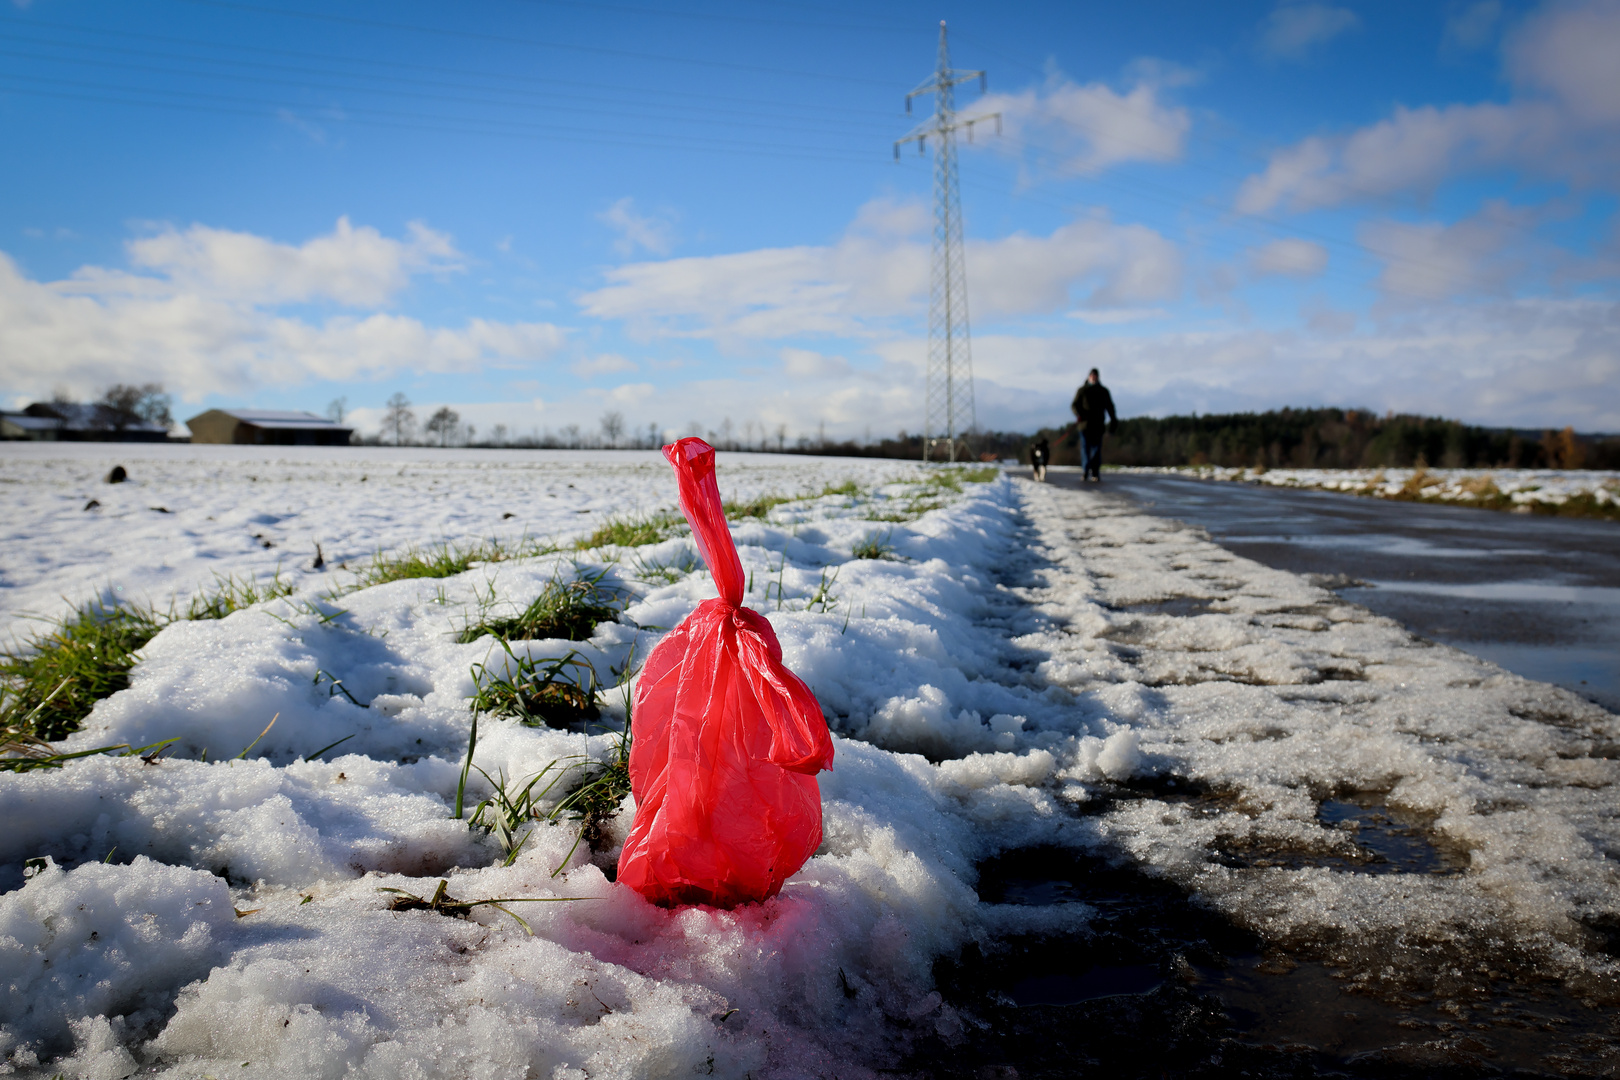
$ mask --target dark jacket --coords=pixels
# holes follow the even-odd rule
[[[1117,416],[1111,394],[1100,382],[1092,383],[1088,381],[1079,388],[1072,404],[1072,410],[1089,437],[1104,433],[1105,415],[1113,426],[1117,426]]]

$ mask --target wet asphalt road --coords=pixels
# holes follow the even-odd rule
[[[1230,551],[1282,570],[1350,579],[1354,584],[1330,585],[1347,599],[1395,619],[1420,636],[1462,648],[1529,678],[1559,684],[1620,712],[1620,522],[1556,518],[1381,500],[1335,493],[1299,491],[1245,483],[1205,481],[1166,475],[1106,474],[1101,483],[1084,484],[1078,472],[1052,470],[1048,480],[1058,486],[1125,494],[1148,512],[1200,526]]]

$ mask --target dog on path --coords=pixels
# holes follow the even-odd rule
[[[1036,440],[1031,448],[1030,455],[1034,482],[1044,482],[1046,477],[1046,470],[1051,454],[1049,440],[1043,437]]]

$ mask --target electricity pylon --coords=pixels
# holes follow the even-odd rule
[[[905,97],[908,114],[914,98],[931,93],[936,97],[933,116],[893,145],[897,162],[902,144],[916,141],[922,154],[931,138],[935,147],[934,191],[935,204],[930,291],[929,341],[925,383],[925,418],[923,460],[928,461],[932,449],[945,442],[950,462],[956,460],[959,437],[974,428],[976,421],[973,387],[967,295],[954,133],[965,128],[971,142],[973,125],[994,119],[1000,134],[1001,113],[991,113],[958,120],[954,105],[954,86],[977,79],[982,93],[987,88],[985,71],[961,71],[950,68],[945,21],[940,21],[938,67],[934,74]]]

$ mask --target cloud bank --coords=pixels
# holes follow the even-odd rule
[[[400,313],[341,310],[385,307],[399,297],[416,275],[456,273],[464,262],[448,236],[416,223],[399,240],[341,218],[331,232],[295,246],[250,234],[195,225],[183,230],[171,227],[127,243],[130,269],[86,266],[60,282],[33,281],[0,252],[0,355],[7,357],[8,390],[39,396],[59,387],[86,396],[113,382],[160,381],[189,401],[214,392],[239,396],[255,387],[325,379],[339,381],[374,379],[401,372],[471,372],[490,364],[543,360],[562,347],[566,333],[550,323],[470,320],[460,327],[435,327]],[[290,305],[326,304],[341,309],[321,318],[283,310]]]

